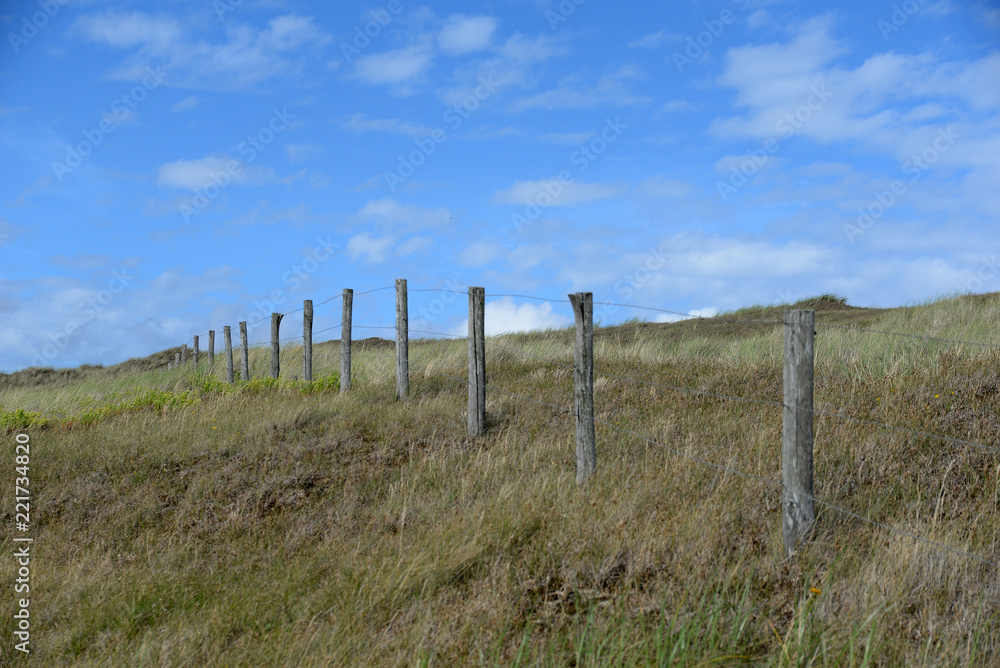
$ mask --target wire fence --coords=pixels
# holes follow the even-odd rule
[[[925,430],[858,417],[834,410],[809,409],[816,416],[863,425],[996,454],[1000,453],[1000,447]],[[746,479],[763,482],[785,489],[783,481],[758,475],[688,453],[665,444],[650,436],[596,416],[592,419],[599,425],[703,466]],[[594,375],[634,384],[663,389],[701,399],[717,399],[785,410],[789,408],[782,400],[747,396],[738,396],[696,388],[680,386],[642,378],[635,378],[594,368]],[[876,520],[812,495],[806,495],[815,503],[840,515],[924,544],[936,550],[945,551],[994,567],[999,566],[996,561],[919,535]],[[912,333],[849,326],[816,321],[816,327],[949,344],[989,349],[1000,349],[1000,344],[930,336]],[[786,325],[783,320],[759,318],[734,318],[722,316],[694,316],[679,311],[640,305],[611,302],[594,302],[592,304],[639,309],[679,316],[687,320],[734,323],[753,325]],[[516,359],[528,358],[532,361],[568,370],[576,370],[574,365],[515,346],[500,335],[486,339],[490,350],[504,352]],[[537,405],[548,407],[563,415],[576,418],[576,409],[565,407],[488,383],[484,383],[485,389]],[[568,303],[569,299],[555,299],[523,294],[485,293],[488,297],[527,299],[550,303]],[[407,328],[407,332],[454,340],[466,340],[470,337],[446,332]],[[425,366],[423,374],[443,377],[468,386],[471,381]],[[353,324],[351,329],[396,330],[398,326]],[[280,352],[282,365],[293,355],[299,355],[299,350],[292,346],[287,346]],[[397,353],[366,352],[370,359],[387,359],[397,357]],[[443,288],[409,289],[414,292],[467,293]],[[359,296],[395,289],[397,286],[386,286],[352,294]],[[342,323],[313,332],[314,336],[342,328]],[[304,342],[302,335],[278,339],[278,344],[293,341]],[[335,295],[315,305],[322,306],[343,296]],[[268,340],[247,345],[251,347],[273,344]],[[234,353],[249,354],[240,347],[233,347]],[[250,324],[256,324],[270,318],[263,318]],[[304,310],[300,307],[288,314]]]

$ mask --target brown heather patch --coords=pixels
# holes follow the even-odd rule
[[[32,595],[35,661],[48,665],[880,665],[991,665],[1000,650],[1000,580],[996,568],[859,522],[822,507],[811,540],[791,559],[782,558],[778,486],[712,469],[599,424],[597,475],[582,489],[574,484],[573,425],[569,412],[503,394],[500,388],[568,409],[572,404],[572,374],[526,353],[572,364],[571,330],[488,340],[488,436],[470,443],[465,436],[465,385],[442,376],[466,377],[465,342],[411,341],[411,398],[395,403],[392,345],[377,339],[355,347],[356,389],[344,397],[331,390],[305,397],[292,387],[204,396],[192,407],[120,414],[89,427],[32,432],[34,549]],[[854,309],[830,297],[803,303],[818,309],[817,408],[997,446],[1000,399],[1000,352],[824,328],[829,323],[995,342],[1000,305],[995,295],[957,298],[904,309]],[[817,415],[816,484],[819,498],[891,526],[999,561],[1000,462],[993,452]],[[706,320],[665,325],[638,323],[596,330],[597,370],[726,395],[781,400],[780,326]],[[688,394],[597,375],[596,416],[649,436],[670,449],[765,478],[780,478],[780,409]],[[95,370],[0,386],[0,404],[56,414],[146,387],[183,390],[199,385],[191,372],[147,373],[140,359],[130,373]],[[338,344],[326,342],[315,351],[317,376],[336,369]],[[729,317],[781,320],[781,309],[756,307]],[[283,374],[296,374],[298,348],[283,351]],[[0,574],[12,581],[15,561],[0,560]],[[4,522],[14,521],[10,495],[2,503]],[[0,599],[5,619],[13,612],[13,596]],[[263,369],[267,351],[254,351],[255,369]]]

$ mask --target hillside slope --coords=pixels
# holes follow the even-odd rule
[[[0,377],[0,404],[8,435],[30,435],[34,553],[31,599],[34,659],[48,665],[872,665],[986,665],[1000,657],[1000,570],[995,566],[819,506],[814,534],[791,559],[783,558],[780,519],[781,407],[671,389],[781,402],[781,307],[755,307],[712,319],[667,324],[635,323],[595,330],[595,408],[598,419],[649,438],[654,444],[602,424],[597,427],[598,471],[584,487],[575,484],[571,329],[487,339],[488,435],[472,442],[465,436],[466,342],[410,341],[411,397],[396,403],[393,348],[386,342],[357,346],[352,392],[336,392],[337,345],[317,345],[314,383],[261,381],[268,351],[254,350],[252,381],[225,387],[219,357],[214,370],[158,370],[173,351],[111,367],[57,372],[30,370]],[[1000,444],[1000,349],[844,329],[850,327],[1000,344],[1000,292],[895,309],[855,309],[828,297],[795,305],[817,309],[816,409],[996,447]],[[817,499],[897,529],[994,563],[1000,561],[1000,457],[996,451],[821,414],[816,420],[815,475]],[[300,374],[300,348],[283,351],[283,375]],[[13,494],[3,499],[5,526],[14,526]],[[0,574],[12,583],[18,565],[0,559]],[[0,603],[5,620],[15,612],[10,592]]]

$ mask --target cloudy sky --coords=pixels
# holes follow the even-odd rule
[[[183,343],[195,334],[331,298],[348,286],[360,292],[407,278],[411,289],[486,287],[488,293],[562,298],[571,291],[593,291],[595,298],[701,314],[834,292],[857,305],[899,305],[955,292],[1000,290],[1000,197],[1000,9],[994,1],[883,0],[818,4],[762,0],[605,3],[594,0],[516,0],[478,4],[403,0],[312,3],[291,0],[172,0],[157,2],[34,1],[0,4],[0,144],[0,370],[115,362]],[[488,296],[487,330],[569,324],[570,305]],[[461,331],[467,301],[452,293],[413,292],[410,327],[446,332]],[[391,325],[393,293],[387,290],[355,298],[355,324]],[[316,306],[316,330],[339,324],[339,301]],[[597,309],[597,318],[607,324],[639,314],[631,309]],[[267,339],[268,322],[251,327],[251,340]]]

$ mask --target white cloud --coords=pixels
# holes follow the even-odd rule
[[[676,322],[693,318],[711,318],[716,316],[720,311],[714,307],[707,307],[700,309],[693,309],[689,311],[687,316],[663,313],[656,315],[653,321],[661,323]]]
[[[597,134],[593,131],[584,131],[582,132],[562,132],[542,134],[535,138],[539,141],[549,143],[559,144],[576,145],[588,141]]]
[[[73,31],[91,41],[131,52],[122,63],[108,73],[109,78],[128,81],[139,81],[147,76],[147,67],[156,66],[166,72],[163,85],[199,89],[228,90],[244,90],[263,81],[279,76],[287,78],[297,75],[302,66],[301,60],[295,57],[295,52],[327,43],[330,38],[313,23],[312,18],[292,14],[274,17],[263,30],[243,23],[227,27],[225,41],[217,43],[195,36],[173,19],[154,16],[136,11],[130,13],[106,12],[79,16],[73,25]]]
[[[445,207],[438,207],[434,209],[429,209],[415,205],[403,204],[391,198],[384,198],[377,200],[370,200],[354,215],[357,222],[364,224],[370,224],[374,223],[386,228],[392,228],[410,231],[447,225],[452,218],[451,212]]]
[[[248,167],[240,161],[227,156],[210,156],[194,160],[179,160],[161,165],[157,181],[158,185],[196,190],[204,187],[208,184],[213,182],[213,174],[219,180],[224,177],[231,179],[235,183],[244,183],[249,180]],[[236,170],[226,169],[234,162],[241,167],[237,173],[233,174]]]
[[[651,197],[680,197],[688,195],[691,191],[691,187],[684,182],[679,180],[669,179],[663,176],[657,175],[639,183],[636,189],[640,195]]]
[[[429,136],[434,128],[401,120],[400,118],[382,119],[369,119],[362,113],[357,113],[342,120],[342,127],[346,130],[356,133],[360,133],[368,131],[381,132],[411,136]]]
[[[549,303],[524,303],[519,305],[511,298],[505,297],[501,299],[485,302],[484,327],[486,336],[492,336],[508,333],[568,327],[574,320],[569,316],[553,312],[553,305]],[[468,318],[463,323],[452,328],[451,333],[464,336],[468,333]]]
[[[314,143],[308,143],[306,144],[288,144],[284,146],[285,151],[288,157],[291,162],[301,162],[322,154],[323,150],[322,147]]]
[[[478,241],[469,245],[460,252],[457,257],[458,262],[464,265],[476,267],[488,264],[501,256],[504,252],[504,247],[498,244],[482,241]]]
[[[667,102],[661,107],[660,112],[665,113],[676,113],[696,110],[695,105],[685,100],[672,100]]]
[[[170,108],[173,113],[177,113],[193,109],[199,105],[200,101],[196,96],[189,96],[173,104]]]
[[[624,187],[619,184],[587,183],[574,181],[564,184],[554,178],[548,180],[516,181],[512,187],[506,190],[499,190],[495,192],[492,200],[493,204],[502,204],[523,205],[527,202],[538,202],[540,197],[545,201],[552,200],[547,206],[573,206],[618,196],[624,192]],[[551,195],[558,192],[557,196]]]
[[[434,55],[429,47],[417,45],[381,53],[361,56],[354,62],[353,77],[371,85],[387,85],[395,87],[394,92],[402,94],[410,92],[409,86],[430,68]]]
[[[457,14],[449,17],[438,37],[438,42],[442,51],[450,55],[460,55],[489,48],[491,44],[492,37],[497,25],[497,21],[494,17],[480,16],[468,16]]]
[[[388,257],[393,241],[392,237],[375,238],[363,233],[353,236],[348,240],[346,248],[348,255],[354,260],[362,260],[371,264],[383,263]]]
[[[633,94],[628,83],[642,77],[641,72],[635,66],[622,66],[615,71],[602,75],[594,85],[586,81],[583,76],[578,74],[565,77],[558,84],[556,88],[519,99],[512,106],[512,111],[523,111],[533,109],[560,109],[585,108],[609,106],[616,107],[643,104],[652,100],[649,96]]]
[[[414,237],[402,243],[397,247],[395,252],[397,256],[404,256],[422,253],[426,251],[434,245],[434,240],[429,237]]]
[[[659,47],[667,38],[667,33],[663,30],[658,31],[658,32],[646,35],[638,40],[632,42],[628,44],[628,48],[646,48],[651,49]]]

